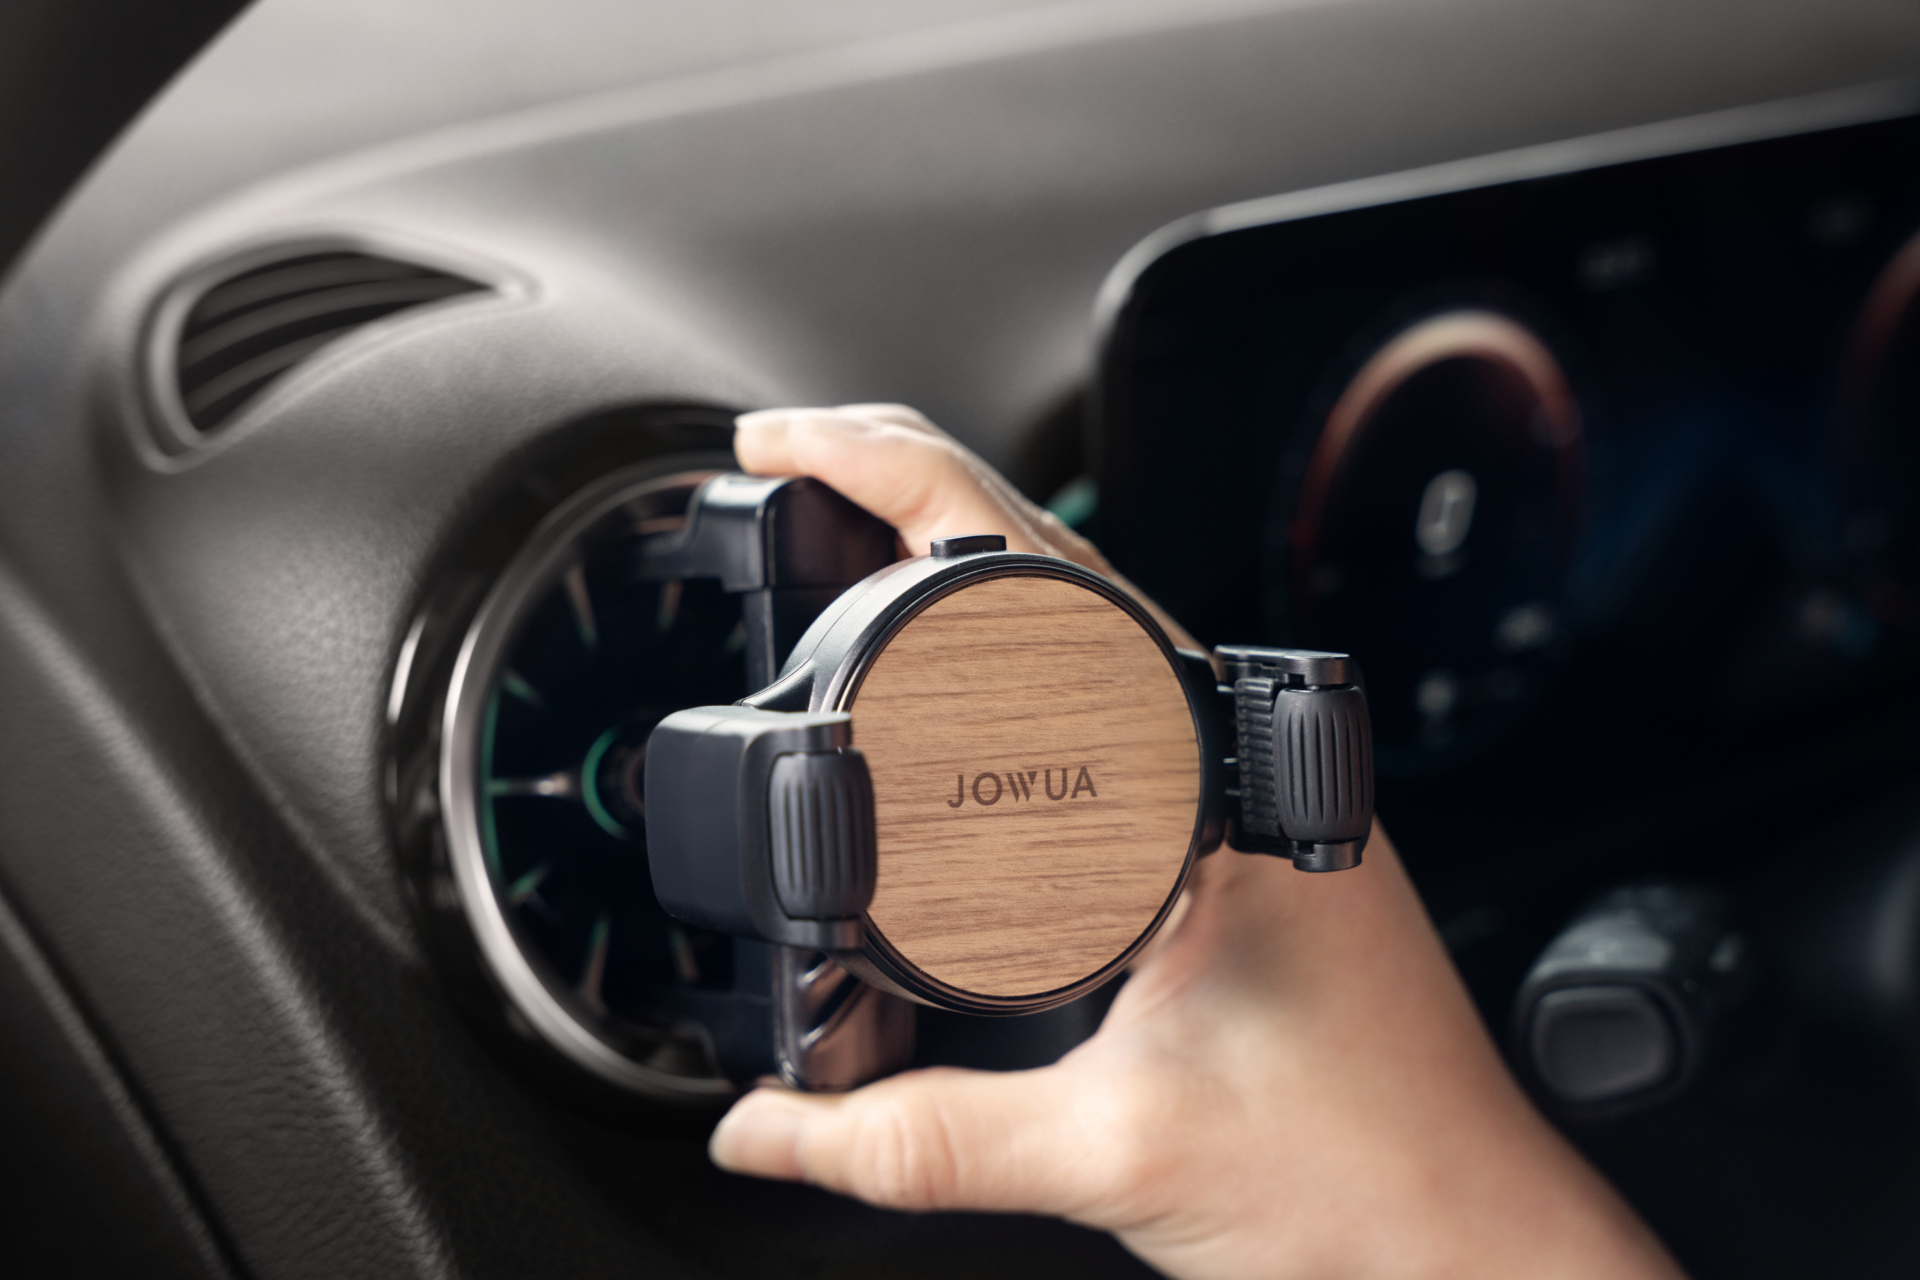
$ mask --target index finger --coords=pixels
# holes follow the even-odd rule
[[[854,406],[837,409],[770,410],[743,415],[736,421],[735,452],[744,470],[761,474],[802,474],[816,477],[895,528],[912,554],[926,554],[936,538],[981,534],[1003,534],[1011,551],[1057,554],[1022,513],[1002,500],[989,480],[984,463],[916,415],[895,406]]]

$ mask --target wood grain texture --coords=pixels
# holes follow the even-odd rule
[[[1096,592],[1071,581],[1036,576],[989,579],[938,600],[896,633],[874,661],[851,704],[855,741],[867,758],[875,789],[879,868],[870,921],[908,961],[942,982],[982,995],[1012,997],[1058,989],[1094,973],[1126,950],[1150,925],[1177,886],[1192,838],[1201,783],[1199,747],[1181,681],[1154,640],[1126,612]]]

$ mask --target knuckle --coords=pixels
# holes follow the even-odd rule
[[[920,453],[920,465],[915,472],[901,478],[901,504],[909,523],[930,526],[951,520],[956,514],[990,501],[990,494],[958,448],[944,441],[918,438],[909,447]]]
[[[1114,1137],[1114,1146],[1105,1172],[1109,1195],[1121,1200],[1130,1200],[1162,1172],[1163,1165],[1157,1144],[1149,1136],[1157,1136],[1160,1126],[1143,1124],[1143,1109],[1136,1100],[1128,1099],[1120,1122],[1109,1131]]]
[[[944,438],[945,434],[920,411],[910,406],[897,403],[884,403],[874,407],[884,416],[893,420],[901,425],[916,431]]]
[[[952,1204],[958,1187],[957,1155],[950,1131],[935,1108],[898,1099],[880,1101],[860,1120],[860,1140],[855,1147],[865,1155],[862,1169],[856,1172],[861,1197],[877,1203],[907,1210],[928,1210]]]
[[[1110,1082],[1100,1093],[1091,1123],[1102,1137],[1099,1160],[1089,1172],[1096,1199],[1108,1205],[1133,1206],[1151,1198],[1156,1189],[1163,1188],[1177,1163],[1177,1137],[1184,1131],[1177,1089],[1170,1094],[1161,1082],[1130,1076]]]

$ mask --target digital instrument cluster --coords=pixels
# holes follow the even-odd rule
[[[1375,719],[1384,812],[1397,831],[1452,834],[1434,846],[1498,848],[1487,817],[1531,835],[1580,832],[1593,845],[1660,812],[1663,834],[1617,859],[1696,839],[1709,814],[1751,813],[1772,788],[1845,787],[1911,756],[1920,619],[1920,122],[1906,91],[1808,107],[1799,120],[1758,112],[1622,134],[1215,211],[1167,229],[1115,277],[1097,403],[1100,508],[1091,531],[1123,571],[1209,643],[1230,635],[1353,652],[1362,664]]]

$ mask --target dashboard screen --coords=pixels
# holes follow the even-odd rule
[[[1379,749],[1381,811],[1417,866],[1521,867],[1558,848],[1561,868],[1695,865],[1737,856],[1738,831],[1779,840],[1916,760],[1920,619],[1920,118],[1903,117],[1330,209],[1204,222],[1138,272],[1111,323],[1097,398],[1100,506],[1092,532],[1118,566],[1209,643],[1246,640],[1352,651],[1365,671]]]

